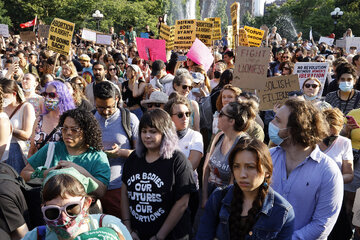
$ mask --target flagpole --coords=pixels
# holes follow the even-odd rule
[[[37,21],[37,16],[36,14],[35,21],[33,29],[33,32],[35,32],[35,29]]]

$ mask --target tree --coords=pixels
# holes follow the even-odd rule
[[[4,2],[0,0],[0,23],[2,24],[6,24],[11,26],[12,25],[11,20],[9,16],[7,16],[7,11],[4,7]]]

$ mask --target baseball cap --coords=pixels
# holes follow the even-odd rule
[[[79,58],[79,60],[88,61],[90,61],[90,57],[86,54],[82,54]]]

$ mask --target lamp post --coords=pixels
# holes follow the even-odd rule
[[[92,15],[92,16],[97,22],[97,29],[99,32],[100,25],[100,21],[103,19],[104,15],[102,13],[101,14],[99,10],[96,10]]]
[[[334,20],[335,30],[334,30],[336,33],[336,27],[338,22],[338,18],[339,20],[342,16],[343,15],[343,11],[341,11],[339,7],[337,7],[334,9],[335,10],[331,12],[331,16]]]

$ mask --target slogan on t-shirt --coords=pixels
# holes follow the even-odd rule
[[[212,40],[220,40],[221,38],[221,18],[219,17],[214,17],[210,18],[205,18],[205,21],[211,21],[213,23]]]
[[[259,29],[247,26],[244,26],[244,28],[247,32],[248,36],[248,39],[250,47],[260,47],[261,44],[263,39],[264,34],[264,30]]]
[[[294,70],[294,74],[297,74],[299,79],[299,86],[301,90],[304,83],[306,79],[313,77],[317,78],[321,83],[321,88],[317,96],[321,96],[323,91],[324,86],[326,81],[329,65],[329,63],[325,62],[297,62],[295,65]]]
[[[174,48],[177,49],[189,49],[192,45],[196,37],[196,20],[177,20],[176,23],[175,27],[175,31]]]
[[[212,33],[213,23],[208,21],[204,21],[198,20],[196,22],[196,38],[197,38],[201,41],[207,46],[211,46],[212,44]]]
[[[75,24],[65,20],[57,18],[55,18],[52,22],[50,26],[48,40],[47,49],[68,56],[70,51],[71,43],[74,30]]]

